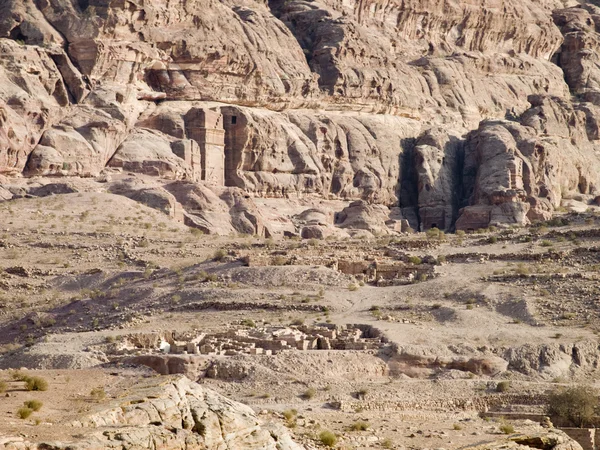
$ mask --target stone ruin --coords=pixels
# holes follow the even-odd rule
[[[430,279],[437,276],[436,264],[429,262],[418,264],[397,260],[375,261],[360,259],[347,259],[306,255],[285,256],[281,255],[259,255],[251,254],[242,257],[242,261],[249,267],[261,267],[279,265],[318,265],[334,269],[344,274],[354,276],[357,280],[372,283],[379,286],[406,285],[418,280]]]
[[[222,332],[193,334],[159,333],[136,334],[129,336],[124,347],[119,353],[124,354],[133,354],[143,350],[158,354],[178,354],[215,356],[256,355],[270,355],[286,351],[337,350],[378,350],[387,340],[379,330],[368,325],[351,324],[344,326],[323,323],[316,325],[248,327],[233,327]]]

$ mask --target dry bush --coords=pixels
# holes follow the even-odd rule
[[[44,378],[33,376],[35,377],[28,377],[24,380],[25,382],[25,386],[26,390],[31,391],[46,391],[48,388],[48,382]]]
[[[590,424],[599,408],[599,404],[596,390],[589,386],[574,386],[569,388],[556,390],[549,395],[547,413],[550,416],[559,417],[573,426],[579,427],[583,427]]]

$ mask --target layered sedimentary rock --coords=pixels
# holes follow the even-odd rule
[[[141,381],[133,391],[109,403],[101,410],[60,426],[77,430],[77,440],[73,442],[42,442],[28,441],[20,437],[4,437],[0,442],[0,447],[6,449],[24,449],[29,450],[83,448],[122,448],[179,450],[188,449],[227,449],[300,450],[304,448],[294,443],[283,427],[272,424],[262,425],[250,407],[232,401],[181,376],[165,380],[155,378]]]
[[[570,7],[563,2],[501,1],[454,2],[421,0],[399,1],[209,0],[132,1],[99,0],[7,0],[0,9],[0,174],[33,176],[98,176],[107,167],[174,180],[238,188],[253,196],[283,197],[309,195],[395,206],[414,228],[478,228],[493,224],[524,224],[549,217],[565,195],[597,196],[599,161],[595,153],[599,142],[598,7],[586,3]]]

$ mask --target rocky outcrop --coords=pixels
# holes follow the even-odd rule
[[[583,450],[581,446],[576,441],[572,439],[564,432],[556,429],[552,429],[547,431],[534,433],[520,434],[502,439],[466,447],[463,448],[471,450],[512,450],[525,450],[534,448],[548,450]]]
[[[598,343],[590,341],[585,341],[574,344],[560,344],[526,345],[516,348],[511,348],[505,351],[503,358],[509,362],[508,369],[529,375],[538,373],[549,379],[569,375],[578,371],[584,371],[595,370],[598,366],[600,356]]]
[[[0,439],[0,448],[28,450],[82,448],[121,448],[152,449],[159,447],[166,450],[203,449],[214,449],[299,450],[303,448],[293,442],[284,427],[273,424],[262,425],[250,407],[230,400],[179,375],[179,377],[143,379],[128,396],[114,400],[100,410],[61,426],[77,428],[77,442],[28,442],[18,437],[12,438],[8,437]]]
[[[353,1],[172,0],[137,3],[103,0],[6,0],[0,7],[0,166],[0,173],[30,176],[99,176],[106,167],[158,177],[239,189],[252,196],[283,197],[310,195],[398,207],[413,228],[467,229],[548,219],[565,195],[596,196],[600,163],[597,156],[600,116],[597,60],[599,9],[589,3],[567,8],[558,1],[447,2],[379,0]],[[237,215],[229,229],[258,230],[235,195],[218,194]],[[189,213],[187,223],[206,228],[202,220]],[[324,230],[307,228],[306,235],[317,236]]]
[[[588,139],[586,128],[586,114],[560,99],[545,97],[530,97],[531,108],[522,115],[519,123],[508,121],[485,121],[467,138],[463,175],[465,203],[473,205],[464,208],[455,226],[461,229],[475,229],[485,227],[489,224],[526,224],[531,221],[551,218],[552,211],[559,206],[563,195],[575,192],[594,196],[598,185],[598,161],[594,154],[594,146]]]
[[[247,200],[241,190],[234,188],[209,188],[192,183],[176,182],[166,185],[165,189],[169,192],[182,204],[186,211],[184,215],[184,223],[190,227],[199,229],[208,234],[221,234],[240,233],[268,237],[272,236],[269,228],[263,223],[260,213],[252,202]]]

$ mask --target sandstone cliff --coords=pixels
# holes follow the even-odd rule
[[[0,7],[0,173],[11,176],[98,176],[107,170],[143,173],[167,179],[239,188],[251,195],[283,197],[309,195],[398,206],[414,228],[478,228],[493,224],[523,224],[550,217],[563,198],[576,194],[590,201],[598,194],[600,96],[598,60],[598,7],[585,3],[516,1],[512,0],[461,2],[414,0],[407,1],[201,0],[137,1],[95,0],[7,0]]]

